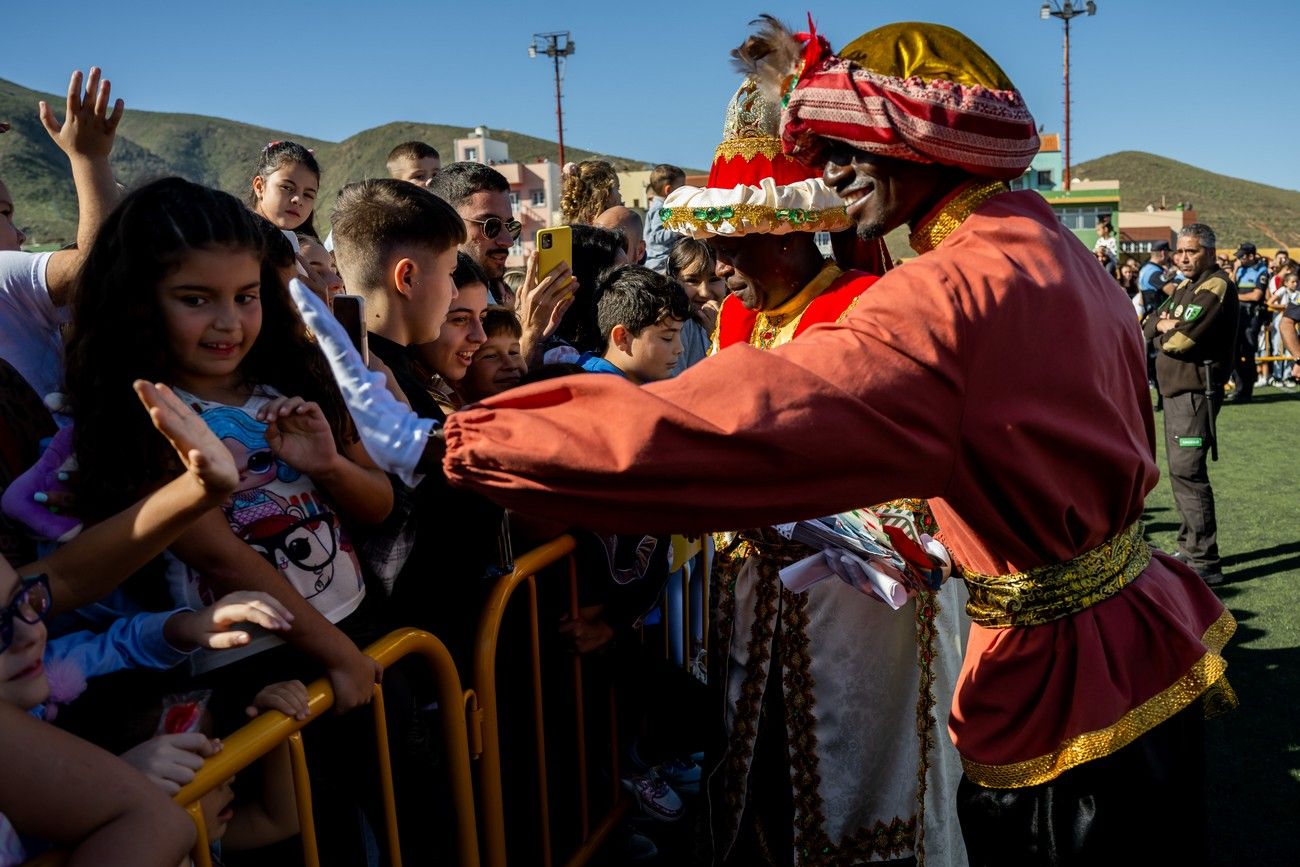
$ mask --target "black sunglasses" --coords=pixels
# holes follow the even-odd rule
[[[513,240],[517,241],[522,230],[522,223],[514,219],[503,221],[498,217],[491,216],[483,220],[466,219],[466,222],[481,224],[484,236],[489,239],[497,238],[503,227],[507,230]]]
[[[51,595],[48,578],[44,573],[36,577],[22,578],[19,591],[12,601],[0,612],[0,653],[6,651],[12,643],[14,635],[14,619],[17,618],[28,624],[34,625],[43,621],[51,608]]]

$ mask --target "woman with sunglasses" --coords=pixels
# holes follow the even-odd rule
[[[20,864],[28,855],[26,843],[35,838],[70,849],[69,865],[175,865],[193,841],[193,824],[155,785],[107,752],[29,716],[27,710],[43,703],[50,692],[44,665],[46,616],[65,612],[102,597],[136,569],[156,556],[195,520],[224,500],[239,481],[231,455],[193,413],[156,386],[138,381],[136,391],[154,423],[176,450],[186,471],[130,508],[92,527],[50,556],[16,570],[0,557],[0,762],[7,785],[0,785],[0,865]]]

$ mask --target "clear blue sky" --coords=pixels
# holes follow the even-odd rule
[[[99,64],[131,108],[210,114],[334,141],[392,120],[487,126],[555,138],[552,70],[546,58],[529,59],[525,50],[533,32],[570,29],[577,47],[565,75],[566,143],[605,153],[704,168],[712,159],[726,102],[739,82],[726,54],[748,34],[747,20],[763,10],[800,23],[812,0],[744,3],[676,0],[459,3],[404,0],[297,3],[239,0],[132,0],[128,3],[5,3],[0,76],[35,89],[62,92],[71,68]],[[1300,49],[1300,9],[1290,0],[1221,1],[1100,0],[1097,16],[1076,18],[1072,29],[1073,163],[1125,149],[1149,151],[1237,177],[1300,190]],[[998,61],[1021,89],[1038,121],[1050,132],[1062,128],[1061,24],[1039,20],[1036,0],[824,0],[811,6],[819,28],[836,48],[872,27],[895,20],[930,20],[968,33]],[[1249,40],[1237,28],[1254,28]]]

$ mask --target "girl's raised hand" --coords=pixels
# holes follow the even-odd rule
[[[314,478],[328,473],[334,469],[339,458],[332,430],[319,405],[296,397],[280,397],[269,402],[258,411],[257,418],[267,425],[265,436],[268,445],[276,455],[298,471]]]
[[[137,380],[133,386],[141,402],[146,408],[154,425],[168,440],[194,478],[218,500],[222,500],[235,489],[239,480],[239,473],[232,454],[199,416],[166,385]]]
[[[282,604],[267,593],[256,591],[238,591],[224,596],[212,605],[198,611],[182,611],[172,615],[164,624],[164,638],[177,650],[188,651],[195,648],[226,649],[246,645],[252,638],[246,630],[233,629],[237,624],[251,623],[273,631],[289,631],[293,616]]]

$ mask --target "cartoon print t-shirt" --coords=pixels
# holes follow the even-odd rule
[[[238,407],[202,400],[177,388],[176,393],[189,404],[232,452],[241,477],[237,487],[222,508],[233,532],[275,567],[293,587],[332,623],[336,623],[358,608],[366,592],[358,558],[331,503],[318,491],[311,479],[275,456],[265,438],[266,425],[255,417],[259,409],[280,395],[264,385],[242,406]],[[197,609],[212,604],[217,596],[202,575],[168,554],[168,581],[175,602]],[[243,648],[195,654],[193,663],[196,673],[226,664],[279,643],[279,639],[255,629],[252,641]]]

